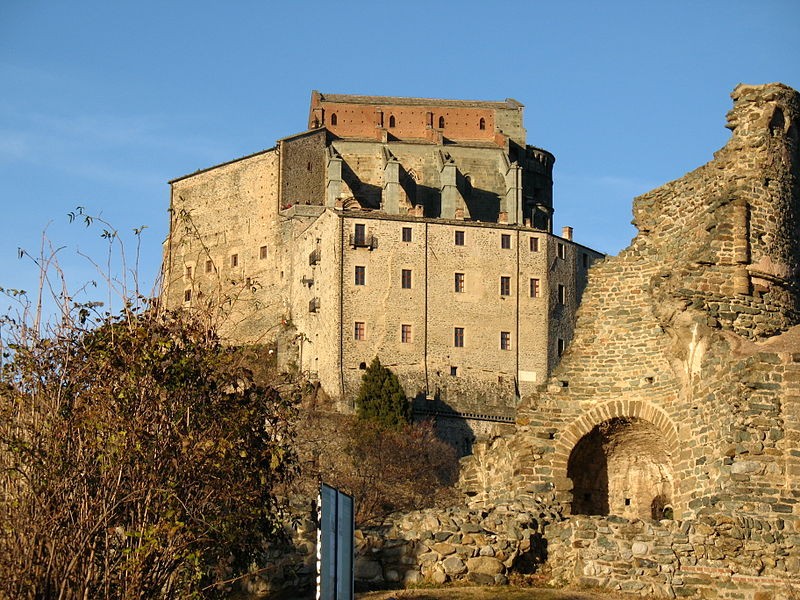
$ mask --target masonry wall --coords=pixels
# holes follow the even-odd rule
[[[318,130],[293,136],[279,142],[281,177],[280,176],[281,194],[280,201],[283,209],[295,204],[306,205],[324,205],[326,179],[324,162],[327,134],[325,130]]]
[[[220,321],[220,334],[241,343],[258,343],[270,337],[283,312],[279,259],[278,188],[278,154],[274,149],[247,157],[173,181],[171,188],[171,216],[170,235],[165,244],[164,297],[168,306],[212,310]]]

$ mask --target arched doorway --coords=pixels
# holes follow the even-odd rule
[[[673,468],[668,444],[659,428],[647,421],[636,417],[614,417],[596,425],[576,443],[570,454],[567,467],[567,475],[572,481],[572,514],[618,515],[628,518],[659,519],[672,517],[673,480]]]

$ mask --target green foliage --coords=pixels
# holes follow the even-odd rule
[[[233,578],[282,534],[276,488],[295,474],[297,462],[291,445],[294,436],[289,424],[295,412],[294,401],[257,382],[236,353],[224,347],[208,327],[185,314],[153,310],[127,311],[116,317],[87,318],[86,307],[54,333],[44,337],[17,330],[16,343],[8,347],[0,378],[0,598],[183,598],[213,595],[216,582]]]
[[[404,391],[396,375],[389,369],[381,365],[380,361],[376,356],[363,375],[362,381],[356,401],[357,414],[360,419],[373,421],[386,428],[399,428],[409,423],[410,407]]]

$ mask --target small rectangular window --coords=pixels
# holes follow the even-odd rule
[[[510,350],[511,346],[511,333],[503,330],[500,334],[500,346],[501,350]]]
[[[354,322],[354,340],[365,340],[365,322]]]
[[[585,270],[589,267],[589,256],[587,253],[583,253],[582,256],[582,265]]]
[[[262,259],[266,259],[268,256],[268,251],[267,246],[261,246],[259,250],[259,258]]]
[[[409,343],[412,341],[411,324],[401,324],[401,343]]]
[[[540,280],[537,278],[530,278],[530,297],[535,298],[540,296]]]
[[[566,344],[564,339],[558,337],[557,342],[557,356],[560,357],[562,356],[565,350]]]
[[[510,295],[510,277],[506,276],[501,276],[500,281],[500,296],[506,296]]]
[[[451,366],[450,369],[450,375],[454,377],[458,376],[458,367],[456,366]]]
[[[531,237],[529,241],[530,243],[530,251],[533,252],[538,252],[539,250],[539,238],[537,237]]]
[[[186,277],[191,279],[192,277],[192,273],[193,271],[192,266],[186,266]]]
[[[405,242],[411,242],[412,240],[412,231],[411,227],[403,227],[402,230],[402,241]]]
[[[509,234],[502,234],[501,237],[501,248],[504,249],[510,249],[511,247],[511,235]]]
[[[454,241],[455,245],[460,246],[464,246],[465,244],[465,232],[462,230],[456,230],[455,233]]]
[[[564,285],[560,284],[558,284],[558,304],[562,305],[566,303],[566,289]]]
[[[559,259],[565,259],[566,257],[566,248],[564,244],[562,243],[558,243],[557,246],[557,255]]]
[[[191,289],[187,289],[184,293],[184,301],[186,302],[190,302],[192,298],[192,291]]]
[[[361,246],[365,245],[366,241],[366,226],[363,224],[355,224],[354,231],[354,242],[356,246]]]
[[[464,292],[464,273],[455,273],[454,286],[454,290],[456,293],[460,293]]]
[[[403,269],[402,271],[401,284],[402,289],[411,289],[412,285],[412,271],[409,269]]]
[[[232,254],[230,258],[230,265],[233,269],[234,268],[238,267],[239,262],[238,259],[238,254]]]
[[[354,283],[358,286],[365,286],[365,270],[366,270],[365,266],[355,266]]]
[[[464,347],[464,327],[455,327],[454,330],[454,347]]]
[[[213,261],[209,259],[210,260],[206,260],[205,265],[205,272],[208,273],[212,273],[213,271]]]

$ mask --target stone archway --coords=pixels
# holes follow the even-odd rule
[[[629,518],[672,518],[675,500],[679,495],[679,481],[675,479],[673,461],[677,459],[678,447],[677,429],[665,411],[647,402],[626,400],[610,402],[595,407],[577,419],[563,431],[558,440],[553,463],[553,472],[559,485],[561,503],[574,514],[612,514]]]
[[[573,484],[571,510],[572,514],[620,515],[627,518],[654,519],[664,518],[673,498],[673,468],[669,450],[659,429],[647,421],[637,418],[614,417],[597,425],[579,440],[570,454],[566,473]]]

